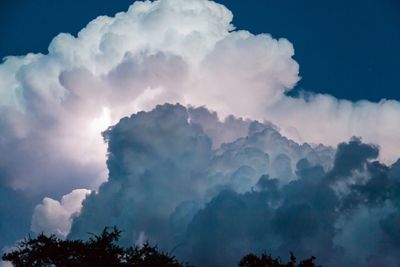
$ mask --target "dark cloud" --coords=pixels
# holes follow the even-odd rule
[[[363,144],[361,141],[361,139],[353,137],[349,143],[345,143],[339,144],[335,159],[334,166],[331,172],[331,176],[336,178],[345,177],[350,175],[352,171],[361,171],[363,168],[367,160],[374,159],[378,157],[379,151],[378,147],[373,145]]]
[[[400,245],[400,216],[399,207],[400,188],[397,162],[390,167],[378,162],[370,162],[379,154],[376,146],[362,143],[360,139],[353,138],[350,142],[339,144],[332,170],[325,172],[322,167],[312,165],[304,158],[297,163],[297,179],[278,187],[277,180],[264,176],[259,181],[255,190],[242,194],[231,192],[222,192],[196,214],[187,229],[181,256],[191,258],[200,266],[213,266],[234,265],[239,256],[250,251],[260,252],[264,250],[285,258],[289,250],[303,257],[314,255],[325,266],[399,266],[400,260],[397,252]],[[338,185],[344,181],[350,182],[345,185]]]
[[[363,143],[360,138],[352,138],[349,142],[339,144],[335,154],[332,148],[322,146],[300,145],[280,135],[278,130],[270,124],[244,120],[231,117],[220,123],[216,114],[210,112],[205,108],[186,108],[182,106],[166,104],[148,112],[142,112],[122,120],[103,134],[108,144],[108,156],[109,180],[102,185],[97,193],[93,193],[85,200],[81,215],[74,219],[70,238],[84,237],[87,232],[99,231],[106,225],[116,225],[125,231],[123,243],[130,244],[148,239],[168,251],[173,250],[176,255],[199,266],[234,266],[242,254],[250,252],[267,252],[286,258],[291,250],[300,257],[316,256],[324,266],[398,266],[400,262],[397,252],[400,245],[400,182],[399,161],[389,167],[375,160],[380,152],[377,146]]]
[[[103,133],[108,145],[108,158],[109,180],[102,185],[97,193],[93,193],[85,200],[81,214],[74,220],[70,238],[82,238],[89,232],[99,231],[106,225],[116,225],[125,231],[123,243],[128,244],[140,241],[144,236],[167,250],[175,249],[177,254],[202,266],[218,266],[218,262],[235,261],[237,256],[252,250],[273,249],[276,253],[287,252],[291,243],[297,243],[296,248],[303,254],[315,253],[314,248],[325,252],[331,245],[334,233],[333,214],[339,204],[334,191],[325,175],[333,161],[334,149],[320,145],[316,151],[308,144],[300,145],[282,136],[272,124],[228,117],[224,122],[220,122],[215,114],[204,108],[186,108],[180,105],[165,104],[149,112],[141,112],[128,118],[124,118],[115,126]],[[300,227],[308,230],[296,232]],[[326,242],[323,247],[318,242]]]
[[[143,231],[150,239],[165,243],[172,233],[169,217],[179,205],[188,200],[198,201],[205,188],[204,183],[201,179],[209,166],[212,154],[210,138],[202,131],[199,125],[189,124],[187,111],[183,106],[161,105],[151,113],[141,112],[130,118],[124,118],[114,127],[105,132],[104,136],[109,146],[109,152],[107,164],[109,169],[109,181],[101,186],[98,193],[90,195],[84,203],[81,216],[76,219],[73,225],[71,237],[80,237],[90,229],[97,231],[102,229],[106,225],[115,224],[127,231],[125,243],[135,241]]]

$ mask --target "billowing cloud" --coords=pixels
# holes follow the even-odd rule
[[[220,122],[216,116],[204,108],[186,108],[180,105],[167,105],[159,106],[151,112],[141,112],[129,118],[125,117],[115,126],[106,131],[104,135],[109,147],[107,164],[109,171],[108,182],[103,184],[97,193],[92,193],[85,202],[84,209],[73,225],[72,236],[80,236],[93,226],[98,231],[105,225],[120,224],[127,232],[127,242],[137,239],[140,232],[144,232],[151,240],[154,235],[158,240],[160,233],[171,231],[168,219],[175,210],[190,213],[199,208],[222,190],[227,189],[243,192],[250,191],[261,175],[270,174],[285,181],[294,179],[296,162],[304,157],[314,164],[333,163],[334,149],[320,145],[317,150],[306,144],[300,145],[282,136],[272,125],[230,117],[224,122]],[[207,133],[224,132],[230,130],[233,124],[246,136],[236,138],[217,149],[212,149],[213,140]],[[151,218],[160,218],[156,222]],[[155,222],[160,224],[152,226]],[[203,130],[203,124],[207,131]]]
[[[7,57],[0,66],[0,151],[8,151],[0,155],[0,165],[2,184],[11,190],[24,192],[31,202],[36,203],[46,196],[57,199],[77,188],[97,189],[100,184],[107,179],[106,156],[106,147],[101,136],[101,132],[124,116],[143,109],[151,109],[155,104],[169,101],[204,105],[208,101],[230,95],[229,105],[235,105],[246,96],[257,91],[270,95],[271,91],[284,91],[283,85],[293,85],[297,80],[297,63],[291,59],[293,51],[290,43],[284,39],[276,40],[267,35],[255,36],[247,32],[236,32],[231,24],[232,13],[221,5],[206,0],[163,0],[154,2],[135,2],[128,10],[111,17],[102,16],[92,21],[75,37],[68,34],[61,34],[55,37],[49,46],[48,54],[32,54],[16,57]],[[214,73],[229,55],[223,51],[239,51],[246,57],[248,47],[263,52],[263,57],[253,56],[247,60],[248,71],[239,73],[252,84],[238,95],[229,93],[234,89],[216,82],[218,76]],[[252,81],[251,67],[257,67],[260,78]],[[30,205],[23,215],[30,220],[34,205]],[[268,80],[272,81],[267,85],[269,90],[262,90],[263,83]],[[221,62],[217,61],[212,53],[221,54]],[[214,105],[216,110],[228,111],[228,109]],[[276,62],[281,62],[279,68],[272,67]],[[223,77],[228,77],[231,71],[227,70]],[[255,105],[247,104],[249,108]],[[235,136],[241,133],[229,134]]]
[[[124,118],[115,126],[105,132],[104,136],[108,144],[108,160],[109,180],[101,186],[98,192],[94,192],[85,200],[81,215],[75,218],[70,236],[72,238],[83,238],[88,231],[99,231],[106,225],[116,225],[124,230],[124,244],[136,243],[142,235],[168,249],[181,242],[187,226],[200,209],[222,191],[227,190],[244,193],[252,190],[261,176],[271,174],[286,183],[296,177],[295,170],[297,161],[306,157],[313,166],[323,161],[333,163],[334,149],[320,145],[317,150],[306,144],[301,146],[279,134],[273,125],[252,121],[245,121],[232,117],[221,123],[215,115],[204,108],[186,108],[180,105],[162,105],[150,112],[141,112],[128,118]],[[239,137],[217,149],[212,149],[213,140],[206,133],[225,132],[233,126],[248,130],[244,137]],[[208,130],[202,130],[203,124]]]
[[[223,6],[207,0],[162,0],[153,2],[136,2],[125,12],[118,13],[113,17],[101,16],[89,23],[76,37],[64,33],[55,37],[50,45],[48,54],[31,54],[19,57],[9,57],[0,65],[1,125],[3,140],[1,150],[13,152],[1,158],[2,165],[8,172],[8,183],[14,188],[42,191],[46,185],[51,193],[58,189],[60,196],[77,187],[95,188],[106,179],[105,156],[106,149],[99,133],[122,117],[167,101],[199,106],[206,105],[223,116],[231,114],[259,119],[267,119],[278,125],[286,135],[297,141],[333,145],[354,135],[361,136],[367,141],[379,144],[382,149],[382,157],[388,160],[395,160],[395,148],[399,146],[399,130],[393,123],[400,113],[399,103],[395,101],[384,101],[378,104],[367,102],[352,103],[321,95],[312,96],[307,99],[286,97],[285,93],[293,87],[299,79],[298,64],[293,60],[294,48],[286,38],[277,40],[266,34],[254,35],[246,31],[235,30],[231,23],[232,13]],[[26,159],[16,168],[14,162],[22,156]],[[59,171],[60,166],[64,166],[63,171]]]
[[[62,238],[67,236],[70,231],[73,217],[78,215],[81,209],[83,201],[90,192],[89,190],[81,189],[77,189],[62,197],[61,202],[47,197],[43,199],[42,203],[35,207],[32,219],[31,230],[36,233],[54,234]]]
[[[299,256],[315,255],[324,266],[398,266],[400,261],[397,252],[400,240],[398,234],[399,228],[398,224],[399,198],[400,194],[398,164],[387,166],[377,162],[371,162],[369,151],[376,151],[375,147],[361,143],[357,138],[342,144],[338,148],[333,168],[326,173],[320,166],[311,166],[307,160],[300,160],[297,165],[298,179],[279,187],[279,180],[262,176],[253,191],[242,194],[230,191],[222,192],[194,216],[186,231],[182,243],[181,255],[192,259],[201,266],[220,266],[229,259],[232,265],[238,260],[238,256],[249,251],[267,251],[287,258],[287,251],[292,251]],[[350,156],[358,154],[364,156],[362,162]],[[345,159],[356,164],[341,165]],[[369,244],[364,246],[359,244]]]
[[[199,266],[233,266],[244,253],[266,251],[287,258],[289,250],[302,257],[315,255],[324,266],[350,266],[358,263],[364,266],[398,266],[400,259],[396,252],[400,243],[398,232],[400,184],[399,161],[391,166],[375,161],[380,150],[374,145],[362,143],[360,139],[354,137],[347,143],[341,143],[335,152],[332,148],[321,146],[300,145],[282,136],[271,124],[254,121],[245,121],[231,117],[226,122],[221,122],[205,108],[185,108],[179,105],[162,105],[150,112],[142,112],[123,119],[104,133],[108,146],[108,157],[109,179],[86,199],[80,215],[74,218],[70,238],[84,238],[87,232],[100,230],[106,225],[115,225],[124,230],[123,244],[134,244],[145,237],[167,251],[173,250],[182,260],[187,260]],[[223,132],[225,124],[228,129],[234,125],[247,128],[247,134],[223,145],[217,149],[212,149],[213,140],[207,133]],[[364,240],[368,246],[359,246],[360,240]]]
[[[299,66],[293,58],[294,48],[287,39],[275,39],[267,34],[255,35],[243,30],[236,30],[232,23],[232,13],[223,6],[209,0],[160,0],[133,3],[128,10],[112,17],[102,16],[92,21],[75,36],[63,33],[55,37],[49,45],[48,53],[6,58],[0,65],[0,149],[0,188],[19,200],[23,213],[8,205],[4,210],[9,211],[8,218],[20,218],[24,225],[17,232],[9,232],[10,238],[29,230],[29,221],[35,204],[47,197],[40,208],[50,208],[51,199],[59,199],[78,187],[96,190],[107,178],[114,180],[101,186],[98,195],[92,193],[88,199],[82,216],[77,219],[73,233],[79,233],[79,219],[83,226],[92,221],[85,212],[91,205],[98,206],[97,201],[108,201],[101,192],[106,192],[123,203],[132,199],[129,185],[126,194],[115,195],[120,189],[113,181],[118,177],[151,177],[168,188],[174,186],[182,190],[163,206],[163,214],[149,213],[133,225],[130,220],[136,216],[132,214],[148,196],[143,195],[147,188],[146,179],[140,180],[133,206],[116,207],[122,214],[110,214],[135,236],[140,233],[151,238],[164,223],[171,209],[177,209],[175,218],[180,226],[182,217],[187,224],[197,211],[217,195],[224,187],[242,195],[256,184],[260,176],[266,173],[286,184],[296,178],[297,161],[305,157],[311,166],[320,165],[324,173],[335,167],[332,147],[354,136],[361,136],[362,141],[379,145],[379,158],[388,165],[396,161],[400,142],[400,128],[396,123],[400,115],[400,103],[393,100],[382,100],[379,104],[366,101],[353,102],[337,99],[328,95],[306,93],[298,97],[286,96],[299,80]],[[100,133],[124,117],[142,110],[148,111],[164,102],[181,103],[186,106],[205,106],[218,112],[220,117],[203,109],[175,111],[189,121],[187,125],[177,122],[178,132],[170,131],[167,124],[164,133],[183,147],[167,144],[153,124],[160,119],[153,118],[160,108],[151,115],[136,115],[146,117],[146,122],[132,121],[145,128],[129,132],[130,119],[125,119],[128,129],[122,129],[121,142],[115,141],[114,136],[123,122],[105,134],[111,152],[117,153],[116,158],[111,154],[107,157],[107,147]],[[161,223],[153,225],[154,229],[141,229],[152,215],[161,217]],[[357,166],[359,175],[363,176],[364,164],[362,160],[358,165],[349,165],[344,177]],[[337,191],[346,192],[349,182],[344,178],[338,179]],[[157,186],[154,190],[155,199],[171,197],[167,192],[164,196]],[[138,136],[138,144],[131,144],[124,132]],[[111,145],[125,142],[132,150],[117,149]],[[177,183],[170,185],[160,178],[163,173]],[[105,214],[99,215],[97,227],[102,222],[109,222]],[[190,188],[183,187],[180,179],[190,179]],[[374,147],[366,159],[374,158],[378,147]],[[169,150],[174,150],[178,158],[168,159]],[[160,168],[157,173],[140,171],[152,169],[153,165]],[[4,220],[5,230],[12,222]],[[191,200],[177,207],[188,196]],[[169,160],[157,163],[156,157]],[[365,212],[360,210],[358,214],[361,219]],[[359,179],[352,176],[352,184]],[[186,169],[179,164],[187,162]],[[163,147],[156,146],[157,139]],[[353,225],[357,218],[347,224]],[[164,107],[166,113],[171,108]],[[151,133],[146,128],[154,129]]]

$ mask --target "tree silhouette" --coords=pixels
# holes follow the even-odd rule
[[[14,267],[107,267],[111,266],[116,267],[195,267],[187,263],[180,262],[173,256],[158,250],[157,246],[152,246],[147,242],[142,247],[135,246],[131,246],[127,248],[121,247],[117,243],[122,232],[115,227],[111,228],[106,227],[101,234],[97,235],[92,234],[88,241],[76,240],[63,240],[58,238],[54,235],[47,236],[42,233],[35,238],[29,236],[17,244],[17,249],[9,253],[5,253],[2,258],[5,261],[10,261]],[[239,263],[239,267],[321,267],[314,264],[314,257],[302,261],[297,265],[295,256],[291,253],[289,262],[285,264],[281,262],[281,258],[274,258],[270,255],[264,253],[259,256],[253,254],[249,254],[243,257]]]
[[[159,251],[156,246],[152,246],[147,243],[140,247],[139,246],[124,248],[116,244],[122,232],[115,228],[105,228],[100,235],[92,235],[88,241],[74,240],[62,240],[53,235],[47,236],[43,234],[39,234],[35,239],[29,236],[22,241],[18,243],[16,250],[3,255],[2,260],[9,261],[16,267],[42,267],[46,266],[68,267],[72,266],[99,267],[113,266],[120,267],[185,267],[190,267],[191,265],[177,261],[174,257]]]
[[[279,257],[277,258],[272,258],[272,256],[265,253],[261,254],[261,256],[258,256],[254,254],[249,254],[245,256],[241,259],[239,263],[239,267],[321,267],[314,264],[315,257],[311,257],[307,259],[303,260],[297,265],[296,262],[296,258],[292,252],[290,254],[290,259],[288,263],[282,263],[281,259]]]

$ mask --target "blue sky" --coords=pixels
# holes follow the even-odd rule
[[[383,98],[400,100],[398,77],[400,62],[400,2],[396,0],[366,0],[362,1],[350,0],[327,1],[313,0],[298,1],[290,0],[248,0],[244,1],[220,0],[219,2],[227,6],[234,14],[234,24],[239,29],[246,29],[254,33],[270,33],[276,38],[282,37],[287,38],[293,43],[296,51],[295,59],[299,62],[302,79],[297,87],[309,91],[328,93],[337,97],[352,100],[367,99],[373,101],[378,101]],[[46,52],[48,44],[54,36],[60,32],[67,32],[75,34],[91,20],[101,14],[112,15],[119,11],[125,11],[132,1],[126,0],[109,1],[103,0],[88,0],[84,1],[70,0],[0,0],[0,57],[23,54],[30,52]]]

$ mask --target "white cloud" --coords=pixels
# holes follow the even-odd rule
[[[69,34],[61,34],[55,37],[49,46],[49,54],[31,54],[19,57],[8,57],[0,66],[0,151],[8,151],[0,156],[0,166],[6,173],[4,180],[14,188],[30,191],[34,195],[62,195],[77,187],[95,189],[107,178],[106,157],[106,147],[100,134],[108,122],[114,124],[122,117],[141,110],[149,110],[159,103],[179,101],[183,104],[206,105],[223,116],[230,114],[271,121],[281,127],[283,133],[297,141],[333,145],[354,135],[362,136],[364,141],[377,143],[381,146],[382,158],[386,161],[395,161],[400,143],[398,121],[400,114],[400,104],[396,101],[384,101],[377,103],[363,101],[355,103],[336,99],[332,96],[315,94],[310,100],[286,97],[284,93],[292,89],[299,79],[299,66],[293,58],[294,48],[287,39],[274,39],[269,34],[254,35],[246,31],[236,31],[231,23],[233,14],[223,6],[207,0],[161,0],[153,2],[136,2],[125,12],[118,13],[113,17],[101,16],[91,22],[75,37]],[[59,207],[48,198],[43,207]]]
[[[0,162],[17,161],[23,153],[30,164],[21,164],[18,169],[10,167],[9,182],[14,188],[27,189],[36,192],[48,192],[71,190],[78,187],[95,188],[106,179],[106,148],[99,133],[106,128],[105,122],[115,123],[122,117],[143,109],[151,109],[157,103],[180,101],[184,104],[207,105],[225,115],[231,113],[250,116],[262,112],[264,103],[269,103],[277,96],[295,84],[298,79],[298,64],[290,57],[294,54],[292,46],[286,39],[276,40],[267,35],[256,36],[244,31],[232,31],[232,13],[221,5],[205,0],[163,0],[152,2],[135,2],[128,11],[119,13],[113,17],[99,17],[91,22],[75,37],[68,34],[61,34],[52,39],[48,55],[34,54],[21,57],[9,57],[0,67],[0,92],[2,96],[0,106],[4,111],[1,116],[2,136],[11,136],[0,144],[2,150],[14,151],[5,158],[0,157]],[[105,107],[107,111],[107,118],[102,118]]]
[[[82,207],[82,203],[90,191],[85,189],[77,189],[62,197],[61,202],[47,197],[43,199],[42,203],[36,206],[32,218],[31,230],[36,233],[55,234],[60,237],[65,238],[70,231],[72,222],[74,216],[78,215]]]

